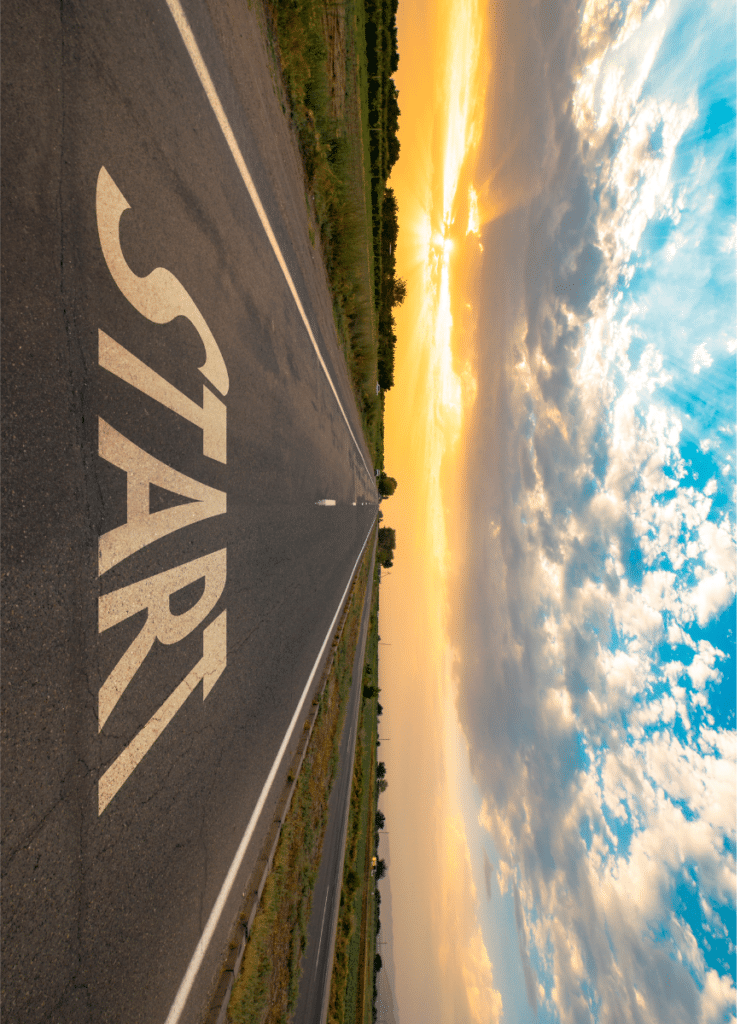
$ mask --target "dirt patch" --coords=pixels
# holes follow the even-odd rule
[[[324,7],[324,27],[327,46],[327,74],[329,82],[333,117],[338,121],[343,120],[345,115],[346,81],[345,6],[344,2],[337,2]]]

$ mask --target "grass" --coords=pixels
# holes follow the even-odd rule
[[[233,989],[228,1012],[228,1024],[274,1024],[287,1020],[295,1005],[315,883],[327,820],[328,799],[337,768],[339,744],[352,676],[352,670],[366,588],[370,551],[369,545],[354,587],[352,599],[340,642],[320,698],[320,706],[307,754],[282,832],[244,955],[241,974]]]
[[[376,682],[378,674],[378,566],[376,566],[367,640],[364,676],[365,684],[356,752],[348,824],[348,832],[328,1017],[329,1024],[358,1024],[371,1020],[371,996],[373,981],[374,894],[372,890],[371,859],[375,851],[376,775],[377,714],[378,700]],[[374,688],[370,696],[365,687]]]
[[[369,147],[362,133],[367,116],[367,78],[365,72],[365,17],[363,0],[344,5],[320,0],[265,0],[272,24],[276,50],[288,96],[291,115],[296,130],[308,188],[308,203],[315,222],[308,225],[313,243],[318,235],[329,280],[335,324],[360,412],[364,433],[376,468],[383,468],[383,398],[376,394],[378,358],[378,321],[374,301],[375,271],[371,212]],[[341,46],[332,54],[328,39],[338,18],[344,18]],[[334,60],[344,85],[333,88],[330,72]]]

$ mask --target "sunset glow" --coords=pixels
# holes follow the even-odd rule
[[[483,102],[482,46],[485,10],[479,0],[470,6],[460,0],[448,0],[436,22],[445,26],[445,34],[437,48],[444,59],[437,69],[435,109],[444,117],[433,125],[434,136],[442,140],[441,160],[434,164],[434,180],[425,195],[431,202],[411,215],[403,216],[403,230],[412,231],[421,240],[417,256],[421,274],[417,286],[423,302],[410,342],[411,356],[425,366],[425,434],[428,459],[427,500],[432,528],[431,544],[442,579],[445,570],[446,544],[443,502],[440,486],[441,465],[445,455],[450,452],[461,434],[463,409],[475,393],[475,381],[468,366],[457,372],[452,347],[452,260],[455,247],[455,224],[460,178],[472,157],[478,141]],[[479,231],[477,197],[471,187],[470,230]]]
[[[421,789],[392,784],[383,805],[395,831],[408,816],[419,836],[408,848],[390,848],[392,893],[398,898],[424,904],[426,917],[432,922],[431,935],[422,937],[421,957],[440,968],[443,981],[436,991],[435,1020],[451,1021],[458,1010],[481,1022],[501,1007],[501,997],[494,988],[490,964],[468,892],[473,886],[468,847],[456,783],[457,729],[453,682],[454,665],[446,634],[449,558],[445,504],[445,475],[458,451],[466,415],[478,388],[470,363],[456,355],[454,311],[467,308],[456,275],[469,223],[476,236],[479,231],[478,200],[470,184],[482,120],[486,69],[484,62],[485,6],[450,0],[431,10],[430,50],[422,52],[422,67],[433,67],[433,75],[395,76],[400,89],[401,131],[414,141],[395,167],[392,180],[400,209],[400,234],[397,251],[398,272],[407,281],[407,300],[397,314],[396,383],[386,403],[386,450],[399,487],[384,514],[397,531],[399,571],[407,582],[396,589],[388,577],[382,584],[392,607],[381,615],[381,631],[392,645],[381,652],[382,661],[396,688],[389,698],[392,764],[407,751],[418,767]],[[395,921],[395,952],[401,965],[396,978],[398,996],[409,1008],[411,994],[399,985],[407,972],[418,978],[424,966],[411,962],[419,937],[411,933],[410,920]],[[425,36],[419,8],[401,9],[400,42],[408,53],[410,31]],[[438,883],[428,888],[421,864],[426,857],[432,861],[431,877]],[[428,789],[433,795],[427,806],[420,794]],[[420,609],[417,617],[406,609]]]

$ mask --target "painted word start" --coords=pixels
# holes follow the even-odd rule
[[[223,592],[226,581],[227,550],[221,549],[99,597],[98,628],[100,633],[146,609],[146,622],[102,685],[98,697],[98,722],[100,731],[156,641],[166,645],[179,643],[209,618]],[[226,494],[180,473],[138,447],[100,417],[98,440],[98,455],[127,474],[127,521],[99,537],[99,576],[146,545],[188,525],[226,512]],[[206,360],[198,370],[221,396],[227,396],[229,380],[225,362],[215,339],[191,296],[173,274],[161,266],[143,278],[134,274],[126,262],[120,244],[120,218],[130,206],[104,166],[97,180],[96,209],[99,238],[104,258],[118,288],[135,309],[153,323],[165,324],[182,315],[192,323],[204,344]],[[202,658],[101,776],[98,783],[98,813],[103,812],[198,684],[202,681],[205,700],[226,667],[226,612],[222,612],[204,626]],[[226,464],[226,406],[213,390],[203,384],[203,405],[197,404],[100,329],[98,346],[99,365],[202,430],[204,456]],[[205,580],[202,597],[184,613],[175,615],[170,611],[170,596],[198,579]],[[186,505],[150,512],[150,487],[154,485],[190,499]]]

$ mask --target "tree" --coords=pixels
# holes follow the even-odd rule
[[[380,830],[384,828],[385,822],[385,815],[381,810],[377,810],[376,815],[376,827]]]
[[[378,541],[377,558],[380,564],[387,568],[393,566],[393,555],[396,544],[396,534],[394,529],[390,527],[380,527],[378,531]]]
[[[381,879],[386,872],[386,865],[385,861],[381,859],[377,859],[377,862],[375,874],[376,880]]]
[[[388,497],[394,494],[397,486],[397,482],[395,478],[390,477],[383,472],[379,479],[379,492],[382,497]]]
[[[398,306],[404,302],[406,295],[406,282],[402,279],[398,278],[394,280],[392,295],[393,301],[393,305]]]
[[[384,762],[380,761],[377,766],[376,774],[378,779],[383,779],[386,774],[386,766]]]

